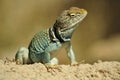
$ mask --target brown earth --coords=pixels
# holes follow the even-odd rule
[[[98,61],[97,63],[91,64],[83,63],[77,66],[63,65],[59,65],[59,69],[53,69],[49,71],[47,71],[47,70],[43,64],[39,63],[32,64],[28,65],[16,65],[15,62],[6,62],[6,63],[2,60],[0,60],[0,80],[120,80],[120,62],[114,61],[105,61],[107,62]]]

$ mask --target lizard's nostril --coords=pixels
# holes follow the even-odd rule
[[[80,9],[80,14],[87,14],[87,11],[84,9]]]

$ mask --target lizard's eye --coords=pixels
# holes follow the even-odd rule
[[[75,13],[71,13],[70,16],[75,16]]]

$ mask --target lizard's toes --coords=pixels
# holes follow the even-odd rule
[[[78,62],[75,61],[71,63],[71,66],[78,66],[79,65]]]
[[[24,63],[18,60],[17,60],[15,61],[17,65],[23,64]]]
[[[50,72],[52,70],[56,69],[60,71],[60,66],[59,65],[55,65],[47,63],[48,64],[45,64],[46,69],[47,67],[48,72]]]

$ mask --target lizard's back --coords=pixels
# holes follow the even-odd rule
[[[35,35],[31,41],[29,46],[29,50],[33,52],[37,53],[41,54],[40,53],[44,52],[44,51],[50,42],[49,34],[48,31],[49,33],[48,29],[44,29],[46,30],[43,30],[36,34]]]

